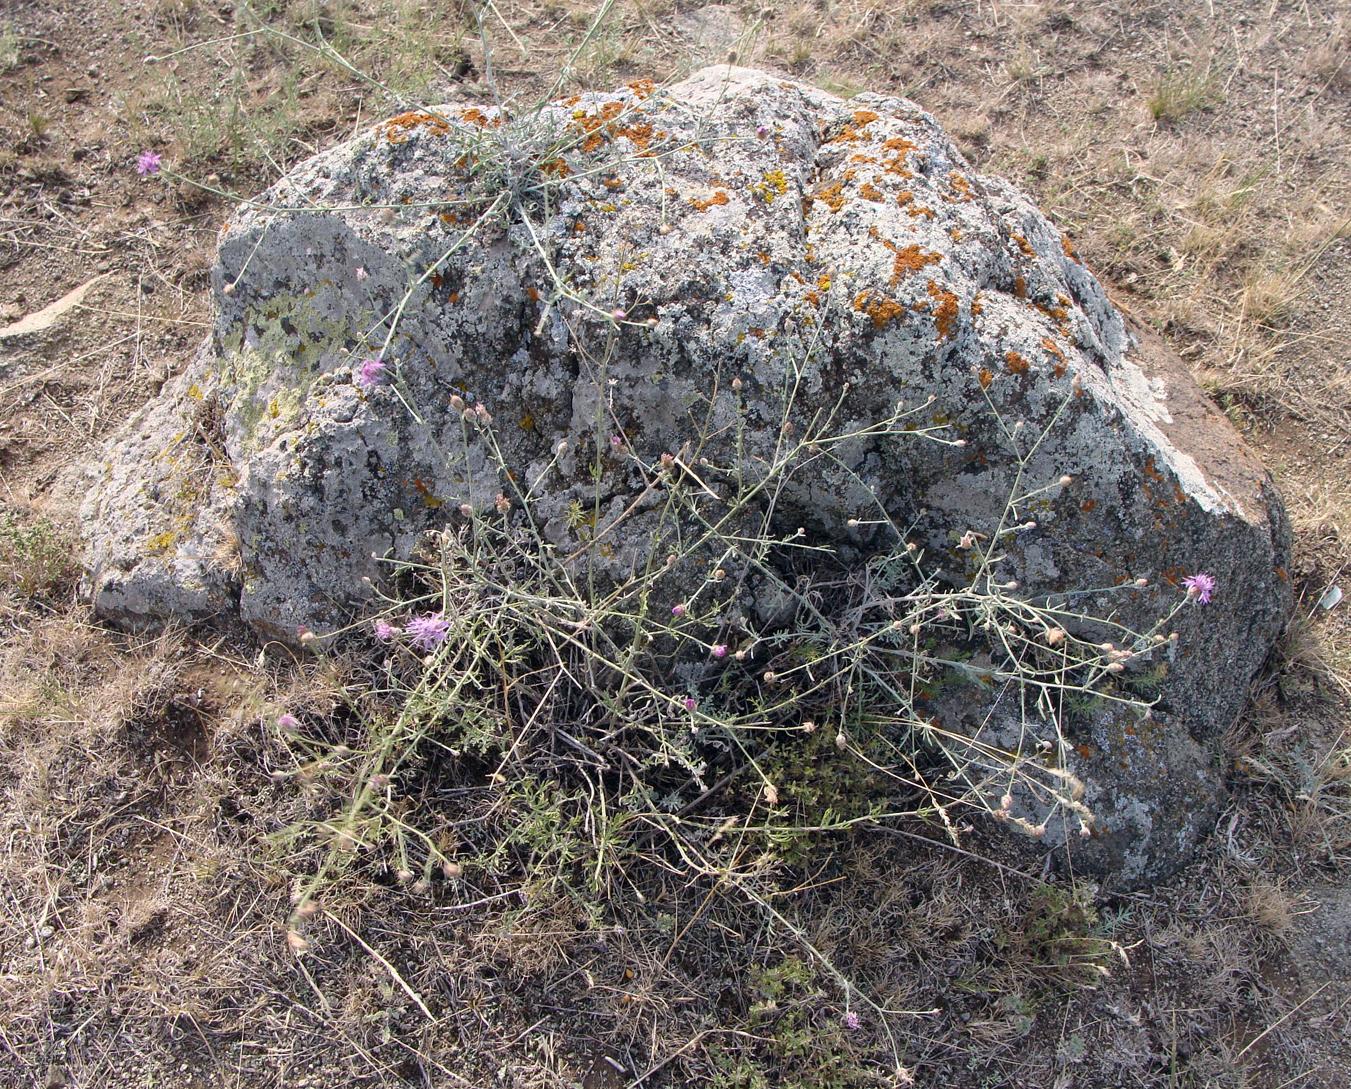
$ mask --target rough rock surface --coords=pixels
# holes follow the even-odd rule
[[[264,636],[293,641],[299,625],[330,630],[362,610],[373,553],[407,554],[420,531],[454,518],[461,503],[490,507],[503,486],[480,439],[466,440],[454,393],[496,415],[507,466],[534,482],[563,437],[571,446],[536,508],[547,536],[564,548],[578,544],[570,504],[591,494],[590,465],[611,429],[649,457],[692,439],[696,420],[731,426],[745,398],[748,462],[768,452],[780,434],[784,373],[798,366],[803,386],[791,420],[836,403],[845,429],[886,418],[902,398],[966,444],[856,442],[785,496],[782,523],[863,552],[874,538],[849,522],[879,502],[958,575],[969,560],[959,535],[997,525],[1013,482],[1011,446],[1048,432],[1024,470],[1024,487],[1044,487],[1034,529],[1015,536],[999,569],[1028,595],[1150,581],[1120,595],[1120,618],[1146,626],[1174,604],[1182,576],[1204,569],[1219,582],[1212,604],[1184,610],[1159,713],[1143,727],[1100,714],[1077,740],[1078,766],[1101,823],[1086,855],[1130,882],[1164,873],[1205,827],[1221,782],[1215,750],[1288,613],[1287,524],[1267,477],[1164,346],[1124,318],[1063,236],[1010,184],[975,174],[930,116],[908,101],[867,94],[848,100],[755,71],[716,66],[661,92],[646,84],[576,97],[517,121],[486,107],[448,106],[399,116],[303,164],[223,226],[213,280],[215,327],[193,364],[86,469],[89,588],[100,612],[128,623],[235,612]],[[645,559],[641,514],[605,557],[617,572]],[[616,457],[608,518],[624,510],[639,484]],[[382,350],[387,375],[367,389],[355,380],[361,360]]]

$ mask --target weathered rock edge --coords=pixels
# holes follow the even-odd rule
[[[932,419],[966,438],[966,447],[856,445],[847,468],[803,481],[783,506],[784,521],[863,552],[871,540],[848,520],[879,500],[955,573],[964,567],[957,536],[996,524],[1011,482],[1010,456],[990,406],[1034,435],[1072,398],[1028,470],[1037,485],[1071,474],[1073,486],[1047,490],[1034,530],[1017,536],[1001,569],[1030,596],[1149,579],[1149,586],[1120,595],[1119,618],[1145,627],[1176,600],[1182,575],[1208,570],[1220,585],[1213,604],[1183,611],[1158,714],[1144,726],[1100,714],[1077,740],[1078,772],[1101,824],[1080,858],[1130,884],[1172,869],[1209,823],[1221,785],[1217,745],[1290,611],[1288,524],[1268,476],[1164,344],[1123,317],[1062,235],[1009,183],[975,174],[931,117],[906,100],[866,94],[849,101],[760,72],[717,66],[657,95],[647,83],[559,102],[531,122],[533,132],[575,133],[578,146],[544,163],[550,200],[532,204],[532,224],[560,277],[605,312],[616,306],[655,327],[625,326],[603,377],[594,368],[612,328],[559,301],[525,225],[483,232],[447,260],[444,252],[483,205],[446,209],[492,155],[466,150],[465,140],[536,142],[491,109],[453,105],[393,119],[300,165],[222,228],[213,279],[213,332],[185,372],[130,421],[81,473],[89,593],[100,614],[123,623],[235,614],[264,637],[295,641],[297,628],[329,629],[363,609],[374,552],[401,554],[461,503],[490,504],[502,485],[478,446],[452,465],[442,453],[461,428],[449,394],[477,398],[499,417],[508,464],[533,481],[561,437],[573,447],[538,507],[547,535],[564,548],[578,545],[568,505],[586,496],[598,400],[620,390],[614,423],[646,457],[690,439],[695,415],[720,427],[737,416],[729,379],[742,378],[753,458],[773,441],[785,367],[803,358],[807,407],[842,400],[846,425],[883,419],[897,400],[934,399]],[[412,284],[387,360],[396,381],[365,391],[353,380],[355,367]],[[955,711],[972,728],[1026,733],[1027,724],[996,705]],[[607,558],[617,572],[643,560],[645,524],[640,514]],[[610,517],[637,490],[616,459]],[[418,422],[398,402],[406,395],[420,406]],[[592,331],[570,340],[565,319]]]

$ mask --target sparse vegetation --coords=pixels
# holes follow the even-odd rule
[[[1218,81],[1210,69],[1179,68],[1165,73],[1157,78],[1147,99],[1147,107],[1152,118],[1164,122],[1176,122],[1196,111],[1205,109],[1215,104],[1219,97]]]

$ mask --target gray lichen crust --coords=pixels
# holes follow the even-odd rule
[[[504,483],[479,431],[468,435],[452,395],[492,412],[505,465],[522,481],[536,482],[563,438],[570,444],[535,508],[546,538],[567,551],[584,546],[575,510],[593,497],[592,467],[611,428],[648,458],[747,419],[746,471],[819,408],[835,409],[841,432],[887,418],[903,400],[966,445],[851,443],[796,482],[777,513],[782,522],[860,556],[876,545],[866,514],[880,505],[958,580],[971,560],[959,537],[998,524],[1015,472],[1006,425],[1045,437],[1024,470],[1024,483],[1045,486],[1033,530],[1012,539],[1000,571],[1030,597],[1149,580],[1119,597],[1120,620],[1146,626],[1176,601],[1182,576],[1204,569],[1220,584],[1213,603],[1181,612],[1159,712],[1144,725],[1097,713],[1078,738],[1079,773],[1101,829],[1086,850],[1130,881],[1167,870],[1209,819],[1220,782],[1214,750],[1289,612],[1287,523],[1266,476],[1162,344],[1124,319],[1064,236],[1010,184],[974,173],[933,119],[909,101],[864,93],[849,101],[763,73],[719,65],[661,92],[646,84],[578,96],[523,119],[456,105],[402,115],[300,165],[222,228],[214,274],[215,328],[194,363],[87,468],[88,585],[99,612],[127,623],[234,612],[268,639],[340,626],[367,606],[374,554],[407,556],[422,531],[451,521],[461,504],[490,508]],[[645,562],[649,528],[640,509],[592,560],[619,573]],[[607,519],[617,518],[643,486],[621,457],[606,460]],[[956,707],[953,728],[998,730],[1002,709]],[[362,359],[381,354],[389,379],[365,388],[355,378]],[[783,388],[791,372],[801,392],[785,422]]]

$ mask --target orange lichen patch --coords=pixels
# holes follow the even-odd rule
[[[617,177],[608,177],[603,180],[603,185],[608,189],[613,191],[622,190],[625,184],[623,180]]]
[[[625,126],[610,125],[606,128],[612,138],[626,138],[632,142],[639,151],[647,151],[654,135],[654,125],[649,122],[636,122]]]
[[[879,160],[872,156],[862,153],[855,153],[847,160],[852,163],[857,163],[871,165],[880,165]]]
[[[918,151],[918,145],[907,139],[902,137],[891,137],[882,144],[883,149],[905,154],[911,151]]]
[[[916,244],[911,244],[904,247],[896,247],[893,243],[883,242],[886,247],[894,253],[893,268],[890,283],[894,286],[908,274],[922,270],[925,266],[942,261],[942,254],[927,250]]]
[[[585,233],[588,228],[584,220],[578,220],[573,223],[572,228],[573,232],[578,234]]]
[[[442,212],[439,217],[441,221],[449,225],[454,225],[459,222],[459,218],[457,214],[453,212]]]
[[[931,219],[936,218],[936,214],[930,207],[911,204],[906,210],[908,214],[913,218],[925,217]]]
[[[690,202],[695,210],[702,213],[715,206],[728,205],[730,198],[725,190],[717,190],[713,196],[704,199],[696,198],[690,198]]]
[[[876,202],[881,202],[884,198],[882,192],[870,182],[864,182],[859,189],[859,194],[865,199]]]
[[[538,302],[541,296],[537,288],[532,285],[528,285],[526,289],[527,297],[533,302]]]
[[[581,101],[581,95],[573,95],[562,101],[562,105],[569,108],[574,106]]]
[[[1070,239],[1067,235],[1062,235],[1061,240],[1062,250],[1067,258],[1078,262],[1079,258]]]
[[[914,195],[912,191],[908,190],[903,190],[897,194],[896,199],[898,206],[904,207],[913,201]]]
[[[861,127],[866,126],[879,119],[879,115],[874,112],[867,110],[859,110],[854,112],[853,117],[853,122]]]
[[[748,331],[751,337],[755,339],[763,339],[765,335],[765,331],[763,327],[751,327]]]
[[[462,111],[461,116],[463,120],[481,128],[494,127],[500,127],[505,122],[500,114],[490,119],[478,107],[472,107]]]
[[[440,288],[443,284],[444,280],[442,275],[438,272],[433,274],[431,278],[434,288]]]
[[[448,303],[455,304],[460,301],[460,292],[452,291],[448,297]]]
[[[592,132],[586,137],[581,146],[581,150],[585,153],[589,153],[594,151],[600,147],[604,142],[604,138],[600,132]]]
[[[978,295],[972,302],[970,306],[970,311],[973,316],[978,316],[982,314],[984,309],[983,301],[982,303],[980,300]]]
[[[541,173],[548,177],[565,178],[571,175],[572,171],[566,162],[560,158],[554,158],[541,163],[540,168]]]
[[[1079,505],[1079,509],[1085,513],[1091,513],[1097,506],[1096,500],[1090,498],[1082,501]]]
[[[1049,336],[1041,339],[1041,345],[1056,361],[1053,366],[1053,373],[1055,377],[1062,377],[1067,371],[1067,359],[1062,349]]]
[[[1034,257],[1037,255],[1035,250],[1026,237],[1020,234],[1012,234],[1011,238],[1017,245],[1022,253],[1028,257]]]
[[[930,280],[927,286],[928,293],[934,301],[934,312],[935,324],[940,340],[949,339],[955,330],[959,309],[958,299],[956,295],[939,287],[934,281]]]
[[[877,295],[865,290],[857,295],[853,301],[853,309],[868,316],[876,328],[881,329],[903,315],[905,308],[899,303],[885,296]]]
[[[768,265],[771,260],[770,254],[766,251],[759,251],[756,256],[759,261],[764,265]]]
[[[964,232],[959,228],[955,227],[951,227],[948,232],[951,239],[955,242],[960,242],[964,236]]]
[[[1022,375],[1028,373],[1029,365],[1026,359],[1018,352],[1012,350],[1005,352],[1005,360],[1006,366],[1010,373],[1017,375]]]
[[[631,82],[627,84],[628,88],[640,99],[645,99],[651,96],[654,92],[655,88],[655,84],[653,80],[648,78],[642,78]]]
[[[1013,291],[1015,296],[1021,299],[1027,298],[1027,286],[1025,277],[1020,274],[1014,277]]]
[[[959,171],[950,171],[948,176],[951,187],[958,195],[958,199],[963,202],[972,200],[974,195],[969,182]]]
[[[389,143],[394,144],[405,143],[411,132],[420,126],[424,126],[434,135],[443,135],[450,131],[450,124],[443,118],[424,111],[409,111],[391,118],[385,122],[385,134]]]
[[[806,206],[810,208],[810,202],[818,200],[825,204],[833,212],[838,213],[843,207],[846,199],[843,194],[843,182],[836,182],[830,185],[820,188],[812,193],[805,201]]]
[[[978,380],[982,389],[988,389],[992,382],[994,375],[988,368],[981,368],[978,374]]]

